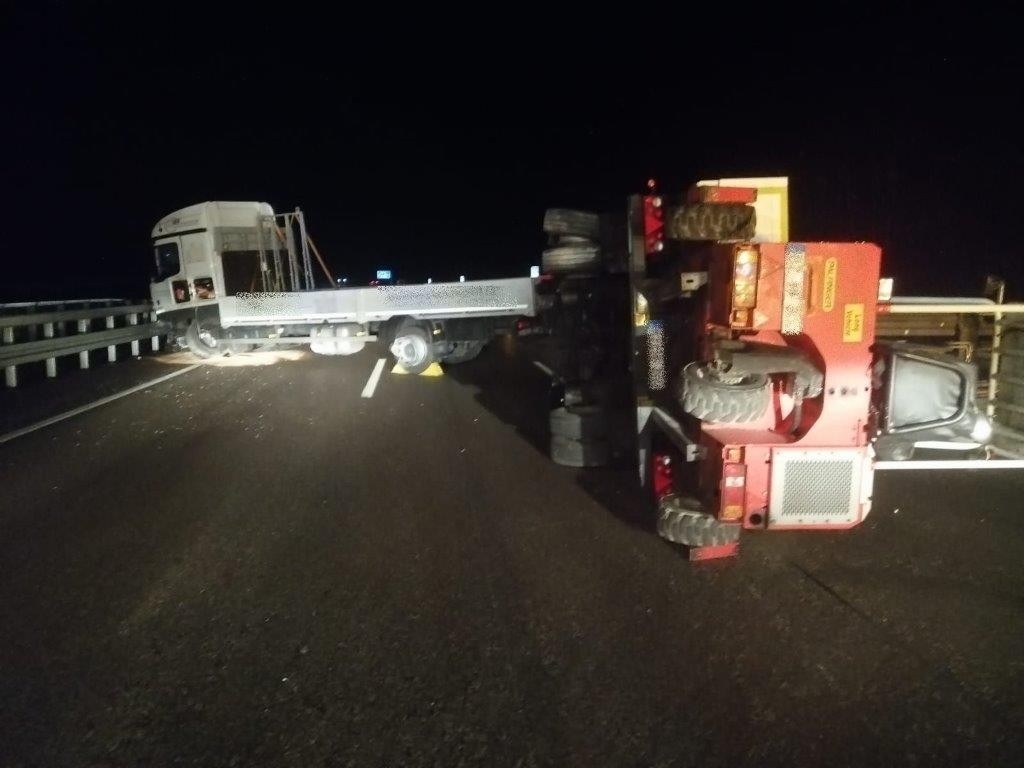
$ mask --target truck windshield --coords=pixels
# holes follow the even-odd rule
[[[155,249],[156,273],[156,281],[162,281],[179,273],[180,267],[179,251],[177,243],[173,242],[156,244]]]

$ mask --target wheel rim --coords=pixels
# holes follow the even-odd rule
[[[201,342],[206,346],[213,349],[218,348],[218,342],[216,337],[211,333],[208,330],[200,329],[198,336]]]
[[[392,346],[392,351],[395,356],[402,365],[408,367],[414,367],[420,365],[427,359],[428,351],[426,342],[418,336],[402,336],[397,338]]]

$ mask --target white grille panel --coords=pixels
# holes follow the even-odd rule
[[[862,451],[854,449],[815,450],[782,449],[773,451],[769,515],[769,527],[788,526],[826,525],[848,526],[858,520],[861,471],[863,459]]]

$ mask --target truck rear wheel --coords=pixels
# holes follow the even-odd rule
[[[470,341],[466,342],[453,342],[453,350],[441,358],[441,362],[448,364],[457,364],[470,361],[478,357],[484,346],[484,342],[480,341]]]
[[[550,443],[551,457],[555,464],[578,468],[604,466],[609,463],[609,447],[607,441],[603,439],[579,440],[559,435],[553,433]]]
[[[553,409],[550,414],[549,421],[551,435],[577,440],[602,440],[607,437],[608,427],[604,412],[596,406],[571,406]]]
[[[543,223],[543,231],[549,234],[577,236],[595,240],[600,237],[600,222],[598,214],[590,212],[569,209],[551,208],[546,210]]]
[[[414,374],[419,374],[426,370],[435,360],[432,341],[426,329],[419,325],[412,323],[401,326],[395,333],[395,337],[390,347],[391,353],[407,372]]]
[[[595,244],[569,244],[567,245],[558,245],[544,250],[542,256],[542,265],[545,273],[561,273],[591,271],[600,263],[600,248]]]
[[[682,408],[688,413],[705,421],[724,423],[736,423],[752,421],[763,415],[771,403],[771,389],[768,377],[762,374],[744,375],[734,379],[726,378],[706,364],[693,362],[683,368]]]

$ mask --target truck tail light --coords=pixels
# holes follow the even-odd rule
[[[665,248],[664,239],[664,209],[663,200],[660,196],[652,194],[643,197],[643,218],[645,241],[645,249],[646,255],[662,252]]]
[[[671,456],[666,453],[655,453],[653,457],[653,488],[655,497],[659,499],[673,491],[673,470]]]
[[[745,507],[745,483],[746,465],[742,463],[734,463],[730,460],[737,455],[730,448],[726,455],[726,462],[723,466],[720,520],[735,521],[743,518]],[[742,458],[742,449],[738,455]]]
[[[737,247],[734,252],[733,267],[733,288],[732,293],[733,325],[749,326],[752,310],[756,305],[758,276],[760,255],[758,246],[751,244],[745,244]]]

